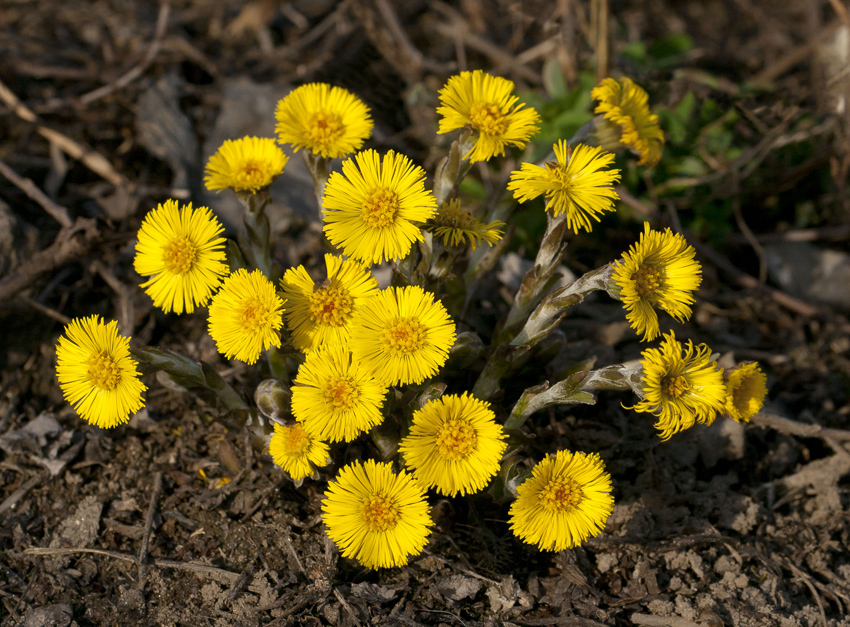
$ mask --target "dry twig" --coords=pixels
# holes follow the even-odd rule
[[[198,573],[210,576],[220,582],[231,585],[239,579],[240,574],[235,573],[197,562],[187,562],[158,558],[150,558],[149,563],[160,568],[170,568]],[[64,555],[89,554],[104,556],[134,564],[138,564],[138,556],[121,552],[90,548],[64,548],[32,547],[24,550],[23,555],[44,557]],[[265,588],[255,585],[249,585],[248,589],[258,594],[264,592]]]
[[[79,160],[91,170],[117,187],[129,187],[129,182],[113,168],[109,160],[89,146],[82,144],[59,132],[49,128],[41,123],[37,115],[22,103],[18,97],[0,80],[0,98],[19,118],[36,125],[36,130],[42,137],[55,144],[71,157]]]
[[[23,192],[31,199],[37,203],[63,227],[70,227],[73,222],[66,208],[56,203],[47,196],[32,180],[23,178],[2,160],[0,160],[0,173]]]
[[[155,58],[160,48],[167,26],[170,9],[169,0],[162,0],[160,6],[153,40],[141,62],[136,65],[123,75],[110,83],[81,96],[79,100],[83,105],[87,105],[112,93],[121,89],[142,75]]]
[[[828,438],[843,442],[850,441],[850,431],[846,430],[826,428],[819,425],[802,423],[792,420],[767,412],[759,412],[750,419],[751,424],[772,428],[786,435],[823,439]]]
[[[99,235],[95,220],[79,218],[72,226],[61,229],[54,242],[48,248],[33,255],[31,259],[0,279],[0,302],[8,300],[15,296],[18,292],[31,286],[38,276],[59,266],[85,255]]]
[[[149,543],[156,506],[162,487],[162,472],[157,472],[154,479],[154,484],[148,511],[146,517],[143,537],[138,558],[139,570],[139,575],[137,585],[139,589],[143,589],[145,580],[147,561],[148,557]]]

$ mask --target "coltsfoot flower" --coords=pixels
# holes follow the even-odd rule
[[[445,246],[460,246],[468,242],[473,252],[482,242],[492,246],[498,242],[504,234],[505,223],[497,220],[486,224],[474,217],[470,211],[462,208],[460,199],[453,199],[444,202],[435,215],[426,225],[425,229],[442,238]]]
[[[391,150],[381,159],[377,152],[370,149],[358,153],[342,163],[342,172],[331,172],[322,200],[323,208],[324,232],[332,244],[342,249],[345,254],[369,265],[406,257],[414,241],[423,241],[420,224],[435,214],[436,198],[424,187],[425,171],[408,158]]]
[[[223,227],[208,207],[199,207],[193,210],[191,203],[179,209],[177,201],[169,200],[147,213],[138,232],[134,268],[139,275],[151,277],[140,285],[153,300],[155,306],[166,312],[192,313],[196,306],[205,305],[229,271],[225,261],[225,238],[219,236],[223,231]]]
[[[479,133],[473,148],[464,157],[473,162],[487,160],[496,155],[504,155],[506,145],[524,148],[526,143],[539,129],[540,117],[535,109],[518,103],[519,98],[513,94],[514,82],[476,70],[472,72],[466,71],[451,77],[439,93],[441,105],[436,112],[441,116],[438,133],[444,134],[469,125]]]
[[[272,184],[283,171],[288,160],[286,155],[271,138],[244,137],[236,140],[226,140],[218,150],[210,159],[205,169],[205,184],[208,190],[217,192],[226,189],[231,189],[237,192],[248,192],[255,193],[259,190]]]
[[[650,348],[643,351],[641,363],[643,371],[642,386],[645,398],[633,407],[634,411],[654,413],[658,419],[655,425],[662,440],[666,440],[676,433],[691,427],[697,422],[701,424],[712,424],[718,413],[726,408],[727,394],[723,379],[723,373],[710,358],[711,351],[704,343],[696,347],[689,340],[686,351],[672,332],[664,335],[660,348]]]
[[[689,319],[691,314],[691,305],[695,302],[692,294],[701,284],[701,265],[694,259],[695,251],[679,233],[674,234],[668,227],[664,232],[652,231],[646,221],[639,241],[623,254],[623,259],[612,264],[613,271],[612,278],[627,313],[627,319],[638,334],[643,334],[643,341],[653,341],[659,334],[659,325],[656,307],[664,310],[680,322]]]
[[[287,300],[286,320],[292,332],[292,344],[299,350],[309,351],[329,343],[348,343],[351,319],[360,301],[377,293],[378,283],[362,265],[355,261],[326,253],[325,261],[328,278],[318,285],[312,280],[303,265],[287,270],[281,281],[284,296]]]
[[[761,410],[767,393],[766,382],[766,376],[762,371],[758,363],[754,362],[749,362],[740,365],[736,368],[724,372],[726,383],[727,396],[725,408],[728,415],[733,419],[739,422],[748,422],[750,418]]]
[[[346,344],[330,343],[308,353],[305,362],[300,366],[292,388],[292,412],[308,433],[321,439],[336,442],[341,440],[349,441],[383,421],[381,410],[387,390],[359,360],[353,360]]]
[[[288,473],[293,480],[297,481],[313,474],[316,467],[322,467],[327,465],[329,456],[329,448],[327,444],[312,436],[303,429],[302,425],[298,423],[288,426],[274,423],[274,431],[269,444],[269,451],[275,463]]]
[[[489,404],[464,393],[460,396],[446,395],[429,403],[414,413],[410,434],[402,442],[399,449],[408,467],[412,468],[414,475],[426,488],[435,487],[439,493],[448,496],[464,495],[482,490],[499,470],[501,457],[506,447],[504,430],[495,420],[495,413],[489,408]]]
[[[130,357],[129,338],[118,334],[116,321],[104,323],[98,315],[85,318],[76,318],[67,325],[56,346],[57,364],[57,378],[65,398],[83,419],[98,427],[109,428],[128,422],[130,415],[145,407],[142,393],[148,388],[140,381],[136,362]]]
[[[650,112],[648,105],[648,93],[628,78],[623,78],[618,82],[612,78],[606,78],[591,91],[591,97],[599,102],[594,112],[603,115],[605,121],[617,127],[613,134],[620,143],[629,147],[640,156],[638,164],[653,167],[659,162],[664,141],[664,135],[660,128],[658,116]]]
[[[517,488],[518,495],[509,512],[511,530],[524,542],[537,545],[540,550],[557,551],[575,547],[602,531],[614,505],[611,478],[598,454],[573,453],[562,449],[553,456],[548,456],[533,468],[531,476]]]
[[[620,169],[605,169],[613,163],[614,155],[599,148],[579,144],[571,151],[566,141],[560,139],[553,147],[558,162],[547,163],[542,167],[529,163],[523,163],[520,170],[513,172],[507,189],[513,191],[515,199],[522,203],[543,195],[546,201],[546,210],[552,210],[555,217],[566,213],[567,226],[576,232],[583,228],[589,232],[592,228],[591,218],[598,222],[602,213],[614,210],[614,201],[620,197],[612,187],[620,178]]]
[[[209,333],[216,343],[218,351],[228,359],[235,358],[252,365],[256,362],[261,352],[271,346],[280,347],[280,338],[279,331],[283,322],[282,318],[284,301],[277,295],[273,284],[258,270],[250,272],[240,269],[226,279],[221,289],[214,297],[209,309]]]
[[[296,88],[278,103],[275,114],[277,120],[276,131],[280,144],[292,144],[294,151],[304,148],[316,155],[326,158],[339,158],[358,150],[371,135],[373,124],[368,107],[355,95],[342,88],[322,83],[311,83]]]
[[[403,287],[390,287],[365,300],[355,313],[351,328],[351,350],[355,359],[374,372],[375,378],[388,386],[411,383],[420,383],[435,374],[448,358],[448,353],[455,340],[455,326],[442,303],[434,300],[434,295],[417,286]]]
[[[367,460],[364,465],[357,461],[343,468],[335,481],[329,483],[322,507],[324,524],[327,528],[327,534],[339,548],[344,557],[353,558],[370,569],[406,565],[410,556],[419,555],[426,544],[433,525],[423,487],[407,472],[393,473],[389,463],[377,463],[373,460]]]

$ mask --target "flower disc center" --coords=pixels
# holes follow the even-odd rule
[[[90,382],[96,387],[105,391],[110,391],[114,389],[118,386],[120,379],[120,371],[116,361],[104,352],[101,352],[92,354],[88,361],[88,368],[87,375]]]
[[[283,440],[283,448],[288,455],[299,456],[304,455],[309,447],[311,441],[301,425],[297,423],[290,427],[285,429]]]
[[[196,259],[196,249],[193,243],[186,237],[178,237],[170,241],[163,249],[162,260],[165,266],[166,270],[174,274],[183,274],[191,270]]]
[[[470,107],[470,117],[472,126],[481,132],[491,135],[503,135],[507,129],[507,119],[499,107],[495,104],[483,102],[477,102]]]
[[[328,403],[332,405],[334,409],[343,409],[348,410],[353,408],[359,400],[360,394],[360,390],[350,378],[346,377],[342,377],[334,381],[330,381],[325,392],[325,398]]]
[[[318,143],[330,143],[335,141],[344,133],[344,126],[340,117],[336,114],[325,112],[319,112],[312,115],[307,123],[306,132],[311,140]]]
[[[676,376],[674,377],[667,377],[662,381],[661,386],[663,392],[668,398],[677,399],[689,388],[687,381],[684,376]]]
[[[309,308],[311,317],[314,323],[328,326],[337,327],[345,325],[351,317],[353,301],[346,290],[338,287],[329,286],[316,289],[309,297]]]
[[[241,315],[240,314],[239,323],[242,329],[247,333],[256,334],[269,324],[270,313],[260,298],[253,298],[244,303]]]
[[[398,213],[399,209],[398,196],[394,191],[383,187],[375,189],[367,195],[362,204],[361,209],[361,217],[368,226],[374,228],[381,228],[389,226],[393,224]]]
[[[437,433],[436,442],[437,449],[442,457],[447,460],[456,461],[464,459],[476,450],[478,439],[476,430],[469,423],[455,419],[452,419],[445,423]]]
[[[651,266],[645,264],[641,264],[637,271],[633,274],[631,278],[635,283],[635,287],[639,297],[643,299],[650,299],[655,295],[661,284],[661,276],[660,272]]]
[[[577,482],[570,478],[557,478],[550,481],[542,488],[539,496],[541,504],[546,511],[565,512],[570,511],[577,507],[585,498],[581,487]]]
[[[254,161],[248,161],[234,174],[239,187],[250,189],[263,186],[271,176],[266,172],[267,169],[261,163]]]
[[[398,354],[408,355],[416,352],[425,346],[427,330],[416,318],[398,318],[388,324],[381,336],[382,344],[392,352]]]
[[[395,528],[399,521],[399,516],[398,509],[391,501],[381,494],[376,494],[369,497],[365,500],[362,514],[362,518],[368,530],[372,532],[385,531]]]
[[[438,225],[457,229],[467,229],[471,226],[473,219],[470,212],[461,208],[460,202],[456,200],[452,200],[445,203],[434,220]]]

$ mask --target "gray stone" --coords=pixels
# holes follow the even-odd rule
[[[815,301],[846,310],[850,310],[850,254],[820,247],[806,242],[783,242],[765,246],[765,250],[770,274],[784,290],[802,299]]]
[[[443,579],[437,583],[437,589],[444,597],[453,601],[459,601],[468,598],[473,598],[482,587],[482,583],[477,579],[460,575],[453,575]]]
[[[103,508],[103,504],[97,500],[97,496],[91,495],[85,498],[68,518],[62,522],[50,543],[50,548],[82,548],[90,546],[97,538],[99,531],[100,520]],[[51,561],[51,565],[56,569],[66,567],[71,558],[61,557]]]
[[[739,460],[744,457],[745,449],[744,425],[724,417],[718,417],[713,424],[700,431],[698,441],[701,458],[707,468],[713,468],[721,460]]]
[[[20,623],[21,627],[69,627],[73,616],[71,605],[63,603],[29,610],[23,617]]]

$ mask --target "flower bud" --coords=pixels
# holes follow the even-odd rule
[[[256,405],[261,413],[265,416],[277,422],[283,423],[291,414],[291,392],[289,387],[274,379],[268,379],[261,382],[256,389],[254,397]]]

